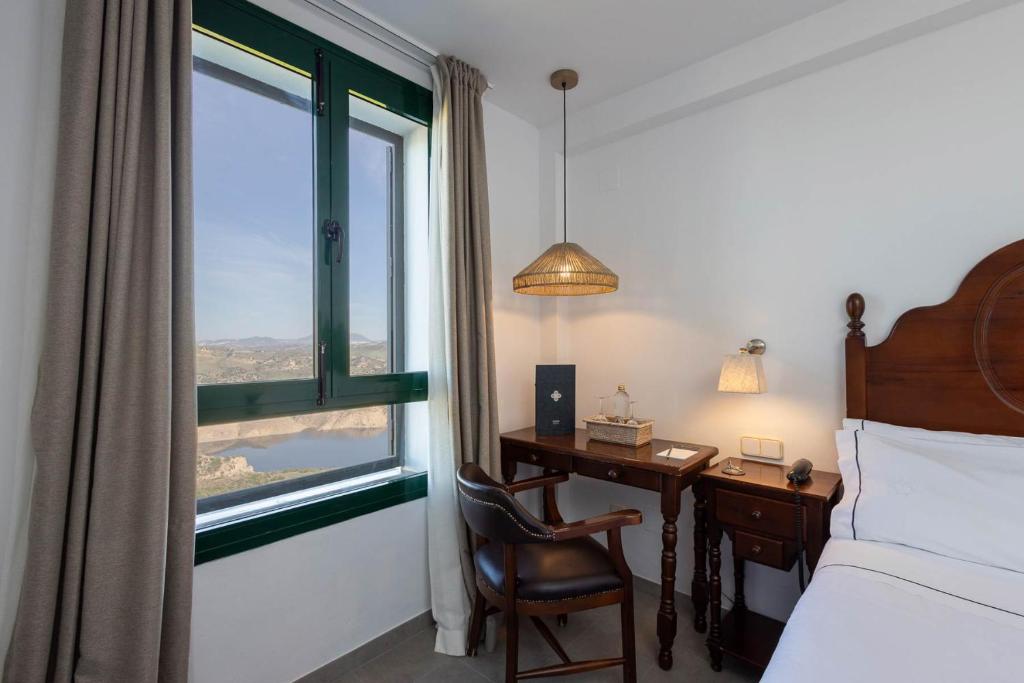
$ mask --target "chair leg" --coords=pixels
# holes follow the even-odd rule
[[[621,605],[622,655],[624,659],[623,672],[623,683],[636,683],[636,661],[634,615],[633,594],[632,587],[627,585],[623,601]]]
[[[469,627],[466,651],[467,656],[476,656],[481,638],[481,631],[484,619],[486,608],[486,602],[481,592],[477,589],[475,595],[471,619]]]
[[[505,679],[506,683],[516,683],[518,671],[518,639],[519,635],[518,618],[517,612],[513,609],[505,611],[506,627],[506,674]]]

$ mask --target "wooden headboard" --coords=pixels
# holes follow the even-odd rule
[[[863,330],[864,299],[859,293],[850,294],[845,305],[850,319],[845,347],[847,416],[931,429],[1024,436],[1024,239],[1003,247],[981,261],[971,270],[951,299],[939,305],[909,310],[899,317],[886,340],[875,346],[866,346]]]

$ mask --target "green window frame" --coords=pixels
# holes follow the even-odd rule
[[[428,384],[426,371],[350,376],[348,198],[349,95],[355,95],[428,128],[428,150],[433,99],[431,91],[243,0],[193,0],[193,28],[310,76],[314,86],[316,266],[314,272],[317,353],[314,378],[197,386],[199,426],[228,422],[372,406],[401,404],[426,400]],[[249,548],[425,495],[425,475],[414,475],[403,480],[263,514],[256,519],[240,520],[197,532],[196,563]],[[341,225],[340,245],[335,242],[323,227],[331,220]],[[342,248],[340,260],[335,249]]]
[[[342,258],[333,258],[337,246],[321,228],[316,232],[317,341],[326,345],[322,358],[317,357],[317,378],[198,386],[199,425],[312,412],[405,403],[427,399],[427,373],[423,371],[361,376],[349,376],[348,167],[349,93],[354,94],[423,125],[431,126],[432,92],[242,0],[194,0],[193,24],[197,29],[234,42],[313,75],[318,101],[323,101],[323,114],[315,114],[316,146],[316,225],[322,228],[329,219],[341,224]]]

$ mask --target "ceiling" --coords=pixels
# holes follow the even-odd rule
[[[565,66],[580,72],[580,85],[569,94],[569,110],[579,109],[621,93],[839,3],[839,0],[460,0],[349,0],[344,2],[436,52],[453,55],[481,69],[495,88],[486,97],[497,105],[539,126],[559,118],[562,102],[547,82],[550,72]]]

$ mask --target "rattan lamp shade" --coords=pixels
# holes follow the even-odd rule
[[[513,278],[513,288],[516,293],[543,296],[577,296],[609,293],[618,290],[618,276],[597,259],[576,243],[563,242],[554,244]]]

